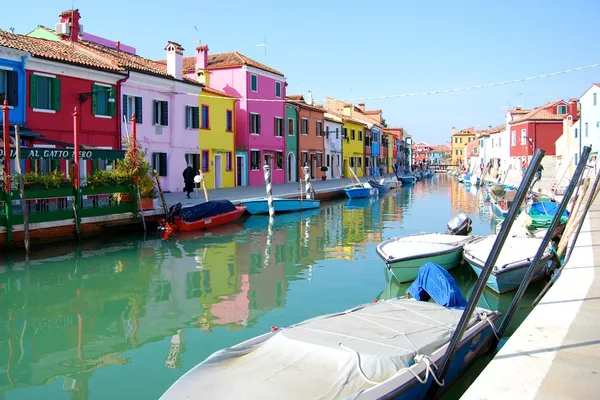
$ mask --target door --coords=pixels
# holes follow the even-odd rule
[[[214,175],[215,189],[221,188],[222,186],[222,155],[220,154],[215,154],[214,159]]]
[[[245,184],[244,180],[243,179],[243,172],[245,169],[244,162],[244,158],[245,157],[237,155],[239,156],[236,156],[236,185],[239,186],[244,186]]]
[[[288,153],[288,161],[287,165],[288,175],[288,182],[295,182],[296,180],[296,165],[295,156],[293,152]]]
[[[273,175],[273,171],[274,173],[272,162],[272,154],[266,153],[264,155],[264,165],[268,165],[270,168],[271,174],[271,178]]]
[[[344,176],[344,178],[348,170],[348,159],[344,159],[343,161],[343,165],[342,176]]]
[[[311,179],[316,179],[315,172],[317,168],[317,158],[315,154],[312,154],[311,156],[310,173]]]

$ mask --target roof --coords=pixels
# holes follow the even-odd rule
[[[488,134],[490,135],[492,134],[496,134],[504,130],[505,129],[505,125],[503,124],[501,125],[499,125],[488,130]]]
[[[286,99],[291,100],[300,101],[304,101],[304,99],[303,95],[288,95],[287,94]]]
[[[34,57],[86,67],[116,72],[124,72],[123,68],[117,64],[100,56],[91,55],[77,47],[65,42],[55,41],[15,34],[0,29],[0,45],[6,47],[28,52]]]
[[[430,151],[433,152],[441,153],[442,152],[451,152],[451,148],[449,146],[445,145],[437,145],[435,146],[431,146],[431,147]]]
[[[561,103],[566,103],[562,100],[549,102],[543,105],[512,121],[511,124],[515,124],[527,121],[563,121],[568,114],[561,115],[555,114],[547,110],[546,108],[552,107]]]
[[[367,124],[362,121],[356,119],[342,114],[334,110],[326,109],[325,111],[331,115],[335,116],[342,119],[343,122],[347,122],[351,123],[365,127],[367,127]]]
[[[209,54],[208,57],[207,69],[210,70],[218,69],[235,68],[245,66],[252,67],[284,77],[283,73],[256,61],[236,51],[234,52]],[[185,74],[195,72],[196,68],[196,56],[183,57],[183,73]],[[157,62],[166,64],[166,60],[159,60]]]
[[[202,92],[205,92],[228,98],[237,99],[237,97],[227,94],[224,92],[205,86],[202,88]]]
[[[451,136],[475,136],[476,134],[474,127],[469,127],[456,132]]]
[[[288,95],[287,97],[286,95],[286,100],[290,103],[297,105],[302,108],[307,109],[313,111],[324,113],[329,112],[323,108],[318,107],[313,105],[311,105],[305,102],[303,95]]]

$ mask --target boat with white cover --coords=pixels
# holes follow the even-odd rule
[[[458,346],[443,382],[437,383],[436,373],[464,310],[412,299],[396,298],[364,305],[339,313],[313,318],[287,328],[275,330],[213,354],[185,374],[162,395],[161,400],[202,398],[223,400],[232,399],[278,399],[295,400],[318,399],[377,399],[384,398],[407,399],[423,398],[431,385],[442,384],[446,387],[461,374],[468,365],[486,352],[494,335],[493,326],[500,313],[477,308],[469,320],[468,327]]]
[[[487,281],[487,286],[496,292],[501,294],[517,289],[522,281],[543,240],[542,238],[533,237],[509,236],[506,240],[494,267]],[[464,260],[469,264],[479,277],[494,243],[497,235],[491,235],[471,242],[464,246]],[[553,251],[550,243],[545,250],[540,261],[534,268],[531,282],[538,280],[543,276],[553,261]]]
[[[462,258],[463,246],[479,237],[475,236],[460,236],[448,234],[434,233],[423,233],[398,238],[394,238],[381,242],[376,249],[377,254],[381,257],[396,278],[400,282],[408,282],[413,280],[417,277],[419,269],[423,264],[429,261],[433,262],[441,266],[446,270],[450,270],[460,265]]]

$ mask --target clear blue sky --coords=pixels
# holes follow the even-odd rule
[[[87,32],[134,46],[140,55],[164,60],[166,40],[182,43],[187,55],[193,55],[199,38],[214,52],[238,51],[283,72],[288,79],[288,94],[313,92],[316,101],[328,96],[339,98],[382,96],[470,86],[539,75],[600,62],[600,31],[598,27],[600,4],[599,0],[559,1],[555,0],[459,1],[313,1],[200,1],[182,2],[158,0],[75,0],[74,5],[80,10],[84,27]],[[382,108],[389,126],[403,125],[418,140],[424,140],[434,144],[447,142],[452,126],[460,128],[476,125],[485,126],[502,124],[505,107],[519,105],[529,108],[560,98],[578,97],[594,82],[600,81],[600,67],[559,76],[499,87],[442,95],[366,101],[367,108]],[[39,24],[53,27],[60,11],[71,8],[74,0],[27,0],[4,3],[0,17],[0,28],[7,30],[12,26],[16,33],[27,33]],[[266,59],[261,45],[265,37],[268,45]]]

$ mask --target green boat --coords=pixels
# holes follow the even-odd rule
[[[544,201],[542,202],[538,202],[525,206],[525,212],[532,218],[532,222],[529,229],[534,231],[540,229],[545,229],[549,227],[552,221],[559,208],[559,204],[551,201]],[[565,210],[561,217],[560,223],[563,224],[567,221],[569,214],[567,210]]]

